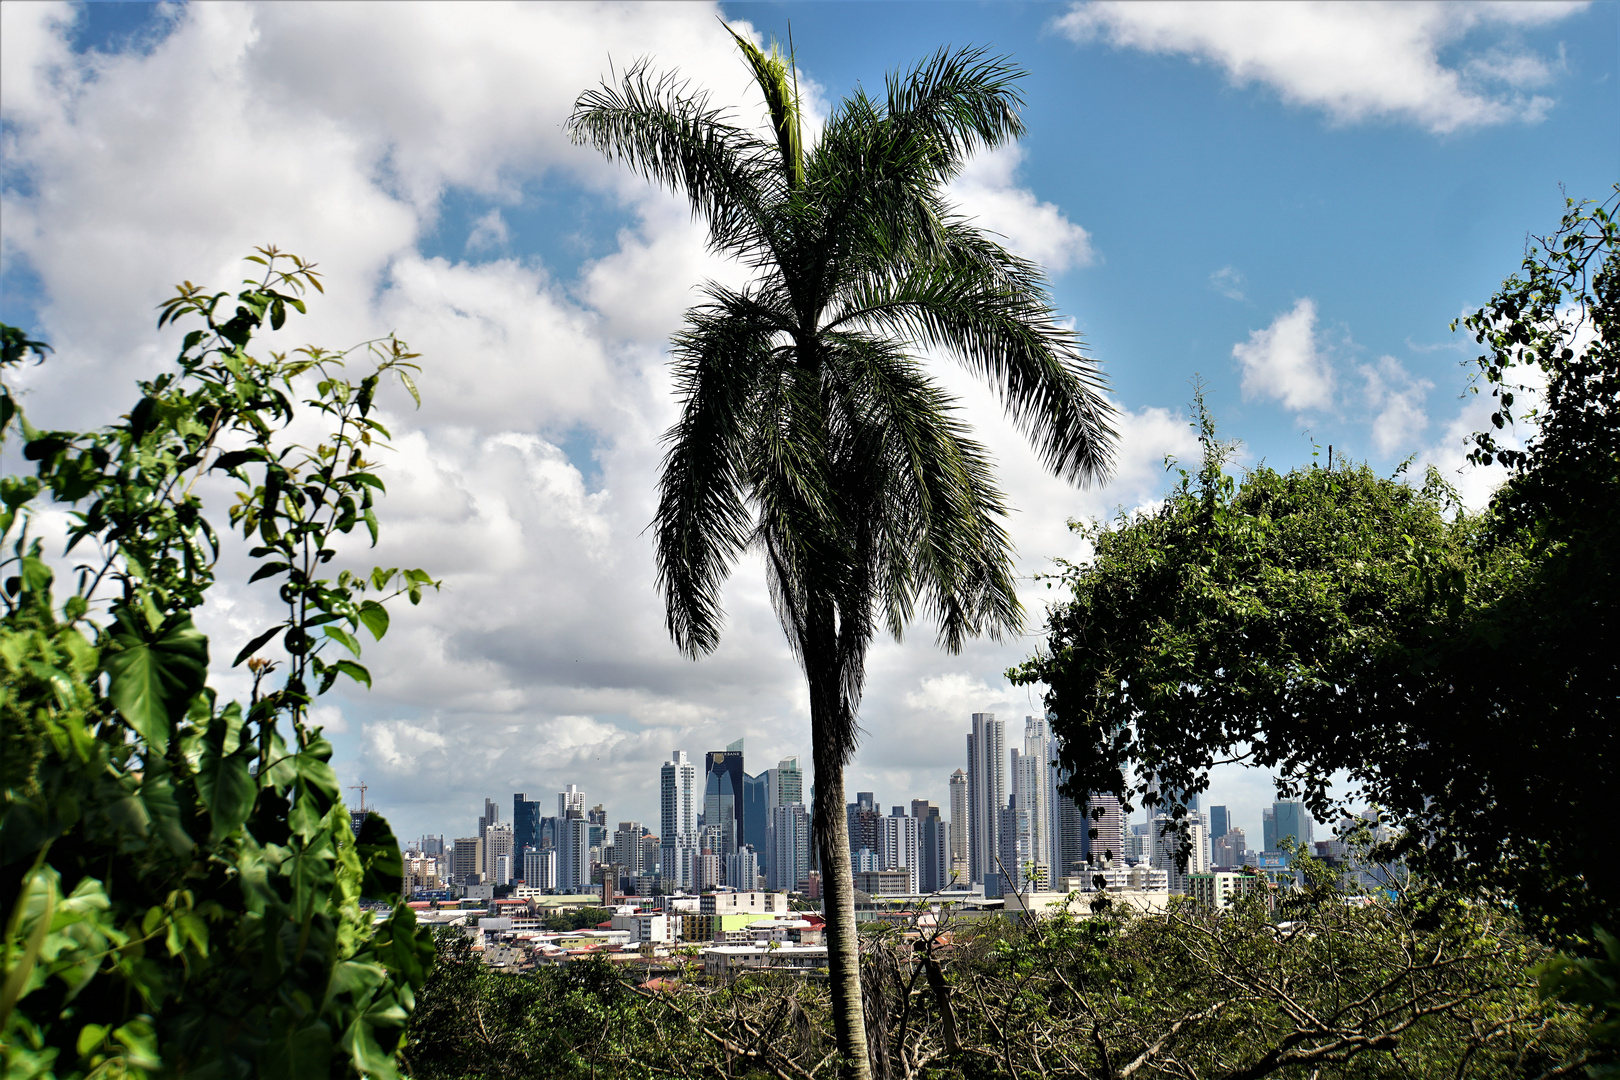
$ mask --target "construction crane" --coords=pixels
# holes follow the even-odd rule
[[[360,793],[358,812],[362,815],[366,812],[365,803],[365,794],[368,789],[368,787],[363,780],[356,785],[351,785],[348,790],[358,790]]]

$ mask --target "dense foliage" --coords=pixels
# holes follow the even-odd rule
[[[1254,1080],[1264,1076],[1419,1080],[1555,1076],[1578,1071],[1589,1059],[1575,1011],[1538,1001],[1533,969],[1547,954],[1507,910],[1436,893],[1412,892],[1349,904],[1324,868],[1305,859],[1309,887],[1284,897],[1275,912],[1258,898],[1220,916],[1180,903],[1166,914],[1136,915],[1117,907],[1014,924],[998,914],[906,929],[887,925],[861,936],[866,1015],[875,1075],[884,1080],[970,1078],[1184,1078]],[[831,998],[824,980],[766,973],[713,982],[693,972],[643,988],[607,960],[578,961],[525,974],[500,974],[486,967],[457,930],[439,938],[440,957],[411,1024],[406,1070],[421,1080],[543,1076],[560,1080],[685,1076],[817,1078],[834,1074]]]
[[[330,761],[332,746],[307,720],[310,703],[342,674],[368,684],[358,634],[381,638],[390,623],[385,602],[433,584],[423,571],[325,572],[341,536],[361,527],[376,542],[374,451],[389,437],[372,410],[383,377],[409,378],[411,354],[393,337],[339,355],[314,348],[256,358],[246,348],[263,323],[279,329],[319,275],[298,258],[260,248],[261,275],[233,296],[184,284],[162,308],[159,325],[193,319],[173,370],[139,384],[140,398],[118,422],[93,432],[36,431],[6,386],[0,398],[0,437],[21,436],[37,474],[0,479],[5,574],[0,633],[0,733],[5,790],[0,830],[0,893],[6,904],[0,1025],[6,1076],[389,1077],[407,1016],[433,956],[431,942],[399,899],[403,862],[387,823],[370,814],[356,836]],[[212,584],[222,541],[196,489],[221,476],[237,490],[229,515],[258,564],[250,579],[274,581],[286,615],[235,657],[253,671],[250,700],[224,703],[209,686],[210,644],[192,620]],[[83,559],[63,589],[33,528],[45,499],[67,509],[68,554]],[[2,374],[47,350],[6,326]],[[321,420],[327,434],[312,448],[290,443],[282,433],[295,416]],[[355,382],[344,363],[371,354],[377,363]],[[378,923],[361,898],[395,902]],[[283,658],[272,662],[256,654],[278,636]]]
[[[1202,468],[1173,489],[1159,509],[1093,529],[1094,558],[1061,571],[1071,597],[1051,611],[1046,649],[1012,673],[1017,682],[1043,684],[1073,789],[1167,799],[1204,790],[1212,764],[1236,759],[1275,770],[1282,793],[1302,793],[1318,820],[1334,820],[1331,777],[1347,774],[1353,794],[1382,807],[1405,825],[1404,854],[1428,877],[1482,895],[1506,892],[1542,936],[1588,950],[1593,923],[1612,926],[1620,903],[1620,836],[1598,815],[1580,812],[1610,786],[1618,768],[1615,709],[1620,697],[1620,635],[1616,635],[1620,485],[1620,245],[1611,202],[1604,206],[1571,203],[1557,235],[1537,242],[1490,306],[1464,321],[1491,350],[1478,363],[1506,427],[1529,379],[1546,378],[1545,403],[1529,413],[1525,449],[1514,449],[1493,432],[1476,437],[1480,461],[1503,460],[1512,476],[1482,516],[1463,514],[1434,472],[1418,488],[1360,467],[1252,470],[1236,482],[1223,469],[1227,453],[1204,416]]]

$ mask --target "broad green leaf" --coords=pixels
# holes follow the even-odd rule
[[[368,812],[364,818],[357,839],[357,853],[362,866],[361,895],[368,900],[393,901],[400,897],[403,887],[403,861],[398,842],[385,819],[374,812]]]
[[[167,618],[152,635],[144,634],[142,621],[121,610],[111,637],[115,651],[108,652],[103,663],[109,678],[109,699],[134,729],[159,754],[166,748],[173,723],[183,715],[192,697],[203,689],[207,674],[208,640],[194,625],[188,613]]]
[[[385,607],[376,601],[362,601],[358,614],[359,619],[376,640],[381,640],[389,629],[390,617]]]
[[[325,636],[338,642],[356,656],[360,655],[361,647],[357,639],[347,631],[338,626],[328,625],[323,628]]]

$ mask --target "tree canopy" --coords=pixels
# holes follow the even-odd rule
[[[1239,761],[1274,770],[1282,794],[1300,794],[1318,819],[1333,820],[1335,775],[1349,778],[1349,796],[1371,801],[1407,827],[1402,848],[1412,863],[1440,881],[1513,898],[1541,934],[1587,949],[1594,924],[1613,926],[1620,895],[1620,841],[1601,816],[1585,812],[1615,776],[1620,648],[1616,633],[1616,533],[1620,495],[1620,328],[1616,322],[1620,251],[1613,214],[1618,195],[1601,206],[1571,202],[1557,234],[1533,241],[1519,276],[1465,323],[1490,350],[1477,361],[1483,386],[1497,399],[1492,431],[1475,436],[1475,455],[1509,465],[1510,477],[1483,514],[1468,514],[1433,470],[1417,486],[1358,466],[1225,473],[1228,452],[1200,407],[1203,461],[1154,511],[1090,528],[1094,558],[1060,570],[1071,597],[1051,611],[1046,649],[1010,673],[1017,683],[1044,683],[1072,790],[1172,800],[1203,790],[1216,762]],[[1522,449],[1502,438],[1517,409],[1527,429]],[[1545,379],[1544,400],[1526,411],[1525,386]]]

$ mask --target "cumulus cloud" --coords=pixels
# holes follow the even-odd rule
[[[1495,124],[1538,121],[1554,103],[1551,97],[1530,92],[1552,83],[1560,64],[1512,44],[1513,28],[1555,22],[1586,6],[1580,3],[1505,4],[1309,3],[1156,3],[1096,2],[1077,4],[1055,22],[1056,29],[1077,43],[1095,41],[1151,53],[1186,56],[1220,66],[1234,85],[1265,84],[1292,104],[1320,110],[1340,124],[1386,119],[1412,123],[1437,134]],[[1451,49],[1477,33],[1499,34],[1499,42],[1456,63],[1447,63]]]
[[[1412,447],[1422,435],[1430,422],[1425,407],[1425,398],[1434,383],[1411,375],[1397,359],[1386,355],[1373,364],[1360,366],[1364,382],[1364,402],[1372,415],[1371,430],[1374,444],[1380,453],[1387,455]]]
[[[70,6],[3,4],[4,146],[3,251],[38,277],[40,330],[58,348],[50,363],[25,372],[34,418],[53,427],[97,424],[129,407],[132,382],[166,365],[182,332],[153,334],[153,308],[182,278],[230,288],[251,245],[271,241],[322,263],[328,292],[264,346],[346,345],[392,329],[422,353],[420,412],[395,390],[380,406],[396,440],[383,462],[382,543],[373,552],[356,536],[339,549],[339,565],[422,566],[444,581],[443,591],[397,613],[387,638],[364,649],[376,692],[341,689],[321,707],[345,784],[364,778],[401,835],[468,830],[483,798],[581,785],[615,815],[655,821],[657,765],[677,746],[697,754],[746,735],[750,768],[809,750],[805,692],[769,606],[759,565],[745,559],[725,591],[729,622],[719,650],[698,664],[680,658],[664,631],[648,536],[660,438],[673,413],[663,347],[702,280],[738,281],[739,269],[713,260],[684,205],[566,140],[561,127],[576,94],[608,71],[608,57],[648,55],[712,90],[747,123],[763,116],[732,42],[714,23],[715,6],[404,6],[381,22],[369,8],[337,5],[191,5],[174,9],[171,32],[139,52],[77,56],[67,46]],[[1007,710],[1037,711],[1000,676],[1034,641],[975,642],[958,658],[938,652],[922,626],[907,642],[874,649],[862,721],[868,733],[850,785],[883,784],[886,799],[941,798],[976,694]],[[1118,473],[1108,488],[1080,493],[1048,476],[1001,413],[996,397],[961,369],[943,374],[1000,464],[1026,580],[1056,557],[1083,553],[1065,522],[1158,497],[1164,455],[1192,452],[1185,418],[1165,410],[1124,411]],[[1086,230],[1017,184],[1015,152],[976,161],[955,191],[966,210],[1053,271],[1091,259]],[[512,210],[538,181],[582,188],[619,210],[612,250],[565,277],[538,257]],[[224,657],[275,620],[278,601],[268,581],[246,586],[246,555],[230,548],[201,623]],[[497,206],[474,227],[463,262],[422,254],[446,192],[475,193]],[[907,695],[959,676],[960,695],[913,701]],[[1030,582],[1031,631],[1039,628],[1045,590]],[[218,675],[222,693],[245,690],[241,670]]]
[[[950,189],[960,210],[982,228],[1001,235],[1012,250],[1055,273],[1089,265],[1096,259],[1088,231],[1070,220],[1054,203],[1039,201],[1033,193],[1017,185],[1015,175],[1025,153],[1016,143],[984,152],[969,161]]]
[[[1318,347],[1316,328],[1317,309],[1313,299],[1301,298],[1289,312],[1277,316],[1267,328],[1251,331],[1248,341],[1234,344],[1232,354],[1242,369],[1242,390],[1246,399],[1257,397],[1275,400],[1292,410],[1328,409],[1333,403],[1334,374],[1328,359]]]

